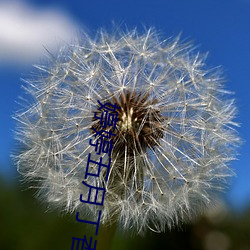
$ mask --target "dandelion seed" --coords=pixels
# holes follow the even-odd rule
[[[170,227],[187,220],[200,213],[214,201],[215,192],[224,189],[228,178],[233,174],[228,165],[235,155],[235,146],[240,142],[234,127],[238,125],[233,121],[236,111],[234,104],[227,92],[223,90],[222,81],[218,71],[205,69],[203,56],[195,52],[190,44],[182,44],[178,39],[160,40],[159,35],[151,29],[140,35],[136,30],[124,33],[120,32],[111,35],[102,30],[94,40],[85,35],[80,42],[61,51],[57,58],[53,58],[49,66],[36,66],[42,74],[35,80],[27,81],[26,90],[34,100],[15,116],[19,123],[18,138],[25,149],[16,158],[19,172],[28,180],[37,180],[38,197],[68,213],[79,210],[93,216],[98,214],[99,208],[79,201],[80,193],[83,200],[87,200],[89,190],[81,183],[84,179],[88,154],[93,153],[94,148],[89,146],[89,139],[95,140],[93,131],[102,131],[93,114],[98,111],[97,101],[119,105],[116,136],[112,137],[114,145],[112,152],[109,179],[105,182],[105,168],[99,179],[89,175],[85,181],[89,185],[107,189],[100,222],[105,223],[116,219],[122,227],[126,229],[133,227],[140,233],[147,228],[158,231],[163,231],[166,225]],[[94,165],[89,171],[95,172]]]

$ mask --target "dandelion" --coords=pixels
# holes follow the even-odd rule
[[[66,212],[80,211],[96,218],[100,207],[80,202],[78,196],[87,197],[89,190],[81,182],[85,180],[90,185],[107,189],[101,217],[101,224],[116,220],[123,229],[135,228],[137,232],[142,232],[147,228],[162,232],[167,224],[169,228],[192,218],[214,203],[217,191],[222,191],[226,185],[228,178],[234,174],[228,165],[235,155],[235,148],[239,141],[235,128],[237,124],[233,121],[236,111],[234,103],[227,91],[223,90],[223,81],[218,70],[207,70],[204,64],[205,57],[196,52],[190,43],[180,43],[179,38],[162,40],[156,31],[149,29],[143,35],[135,30],[110,34],[102,29],[94,40],[86,34],[82,34],[83,38],[78,42],[61,50],[56,57],[52,56],[51,61],[44,66],[36,66],[39,70],[39,76],[31,80],[27,80],[25,88],[32,100],[14,117],[18,120],[19,128],[16,134],[24,149],[16,158],[18,170],[27,180],[36,181],[37,195],[45,202]],[[98,111],[97,100],[113,104],[117,103],[121,108],[118,112],[118,119],[111,158],[112,159],[108,181],[105,181],[106,169],[102,170],[100,179],[90,176],[84,179],[89,152],[94,154],[94,147],[89,146],[89,139],[95,140],[93,129],[97,131],[102,130],[93,114]],[[95,172],[95,167],[91,166],[90,171]]]

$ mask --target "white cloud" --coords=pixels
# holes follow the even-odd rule
[[[26,4],[18,2],[6,3],[0,2],[0,63],[9,62],[25,63],[36,60],[44,54],[45,54],[45,47],[52,51],[62,42],[70,42],[76,31],[76,25],[64,14],[58,10],[43,10],[43,11],[31,7]]]

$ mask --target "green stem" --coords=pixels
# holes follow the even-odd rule
[[[99,231],[97,239],[97,250],[111,250],[112,243],[116,230],[117,223],[115,222],[110,225],[100,225]]]

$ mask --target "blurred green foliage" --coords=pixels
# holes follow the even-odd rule
[[[0,250],[50,250],[54,249],[67,250],[71,250],[71,241],[72,237],[94,236],[95,228],[75,221],[75,214],[69,215],[61,215],[56,211],[46,211],[46,207],[34,198],[34,191],[29,189],[22,183],[9,184],[1,180],[0,185]],[[250,209],[246,209],[244,213],[238,214],[228,213],[213,217],[203,217],[198,219],[195,223],[183,226],[160,234],[154,233],[149,231],[142,237],[118,231],[114,238],[111,250],[136,250],[141,249],[145,250],[149,249],[194,250],[250,250]],[[98,238],[93,238],[97,240],[98,246]]]

